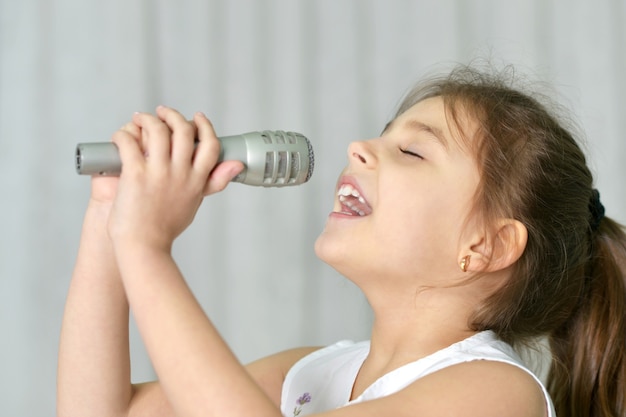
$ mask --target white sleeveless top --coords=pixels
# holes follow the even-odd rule
[[[555,417],[554,407],[547,391],[540,379],[527,368],[512,347],[496,338],[492,331],[483,331],[423,358],[403,366],[384,375],[371,385],[357,398],[350,401],[351,392],[358,373],[369,352],[369,341],[358,342],[342,341],[314,352],[298,361],[289,371],[283,384],[281,400],[281,411],[284,417],[301,417],[334,409],[351,404],[358,403],[386,396],[401,390],[420,378],[434,372],[453,365],[476,360],[487,360],[507,363],[518,367],[529,373],[541,387],[545,397],[549,417]]]

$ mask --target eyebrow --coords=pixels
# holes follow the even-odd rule
[[[420,132],[424,132],[430,134],[441,145],[447,150],[449,149],[449,144],[447,138],[441,129],[437,127],[429,125],[423,122],[414,119],[410,119],[406,121],[400,126],[406,128]],[[394,126],[395,120],[393,120],[387,124],[383,130],[382,134]]]

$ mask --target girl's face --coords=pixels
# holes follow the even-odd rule
[[[315,247],[317,255],[340,272],[359,284],[384,280],[386,287],[396,284],[405,289],[409,286],[449,284],[450,274],[460,275],[459,261],[463,254],[463,242],[467,241],[468,221],[479,179],[479,174],[475,159],[462,145],[457,132],[449,128],[442,98],[435,97],[419,102],[392,122],[380,138],[351,143],[348,149],[348,164],[338,180],[333,211],[329,216],[324,230],[317,240]],[[471,125],[463,125],[464,131],[471,131]]]

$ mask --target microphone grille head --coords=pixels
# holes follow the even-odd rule
[[[273,185],[292,185],[306,183],[311,178],[314,168],[314,153],[313,148],[310,142],[304,135],[294,132],[288,132],[280,131],[262,131],[263,141],[268,144],[289,144],[288,146],[293,146],[292,150],[288,152],[278,152],[284,154],[285,158],[290,160],[291,172],[285,172],[276,177],[275,173],[270,174],[266,173],[270,178],[269,182]],[[275,166],[277,166],[279,172],[284,171],[279,168],[286,168],[280,163]],[[275,163],[270,163],[269,166],[273,167]]]
[[[314,153],[312,146],[310,142],[306,137],[302,136],[306,142],[308,147],[309,168],[305,180],[306,183],[309,180],[313,173],[315,162]]]

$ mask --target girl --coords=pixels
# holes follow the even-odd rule
[[[461,67],[445,77],[428,80],[411,91],[379,138],[350,144],[346,169],[339,177],[333,209],[315,246],[316,254],[361,288],[375,313],[370,342],[340,343],[324,348],[301,348],[283,352],[243,367],[237,361],[191,294],[171,255],[172,241],[190,224],[203,197],[222,190],[242,168],[241,162],[227,161],[216,165],[219,145],[210,122],[200,113],[190,123],[174,110],[160,106],[155,115],[135,114],[131,122],[113,135],[125,168],[119,178],[94,178],[79,251],[66,306],[59,357],[58,416],[339,416],[525,416],[604,416],[626,416],[626,289],[626,237],[622,228],[606,216],[582,152],[570,134],[538,100],[509,87],[504,78]],[[130,384],[128,344],[129,304],[160,381],[139,385]],[[512,349],[542,336],[548,339],[553,358],[546,388]],[[194,152],[194,137],[200,141]]]

